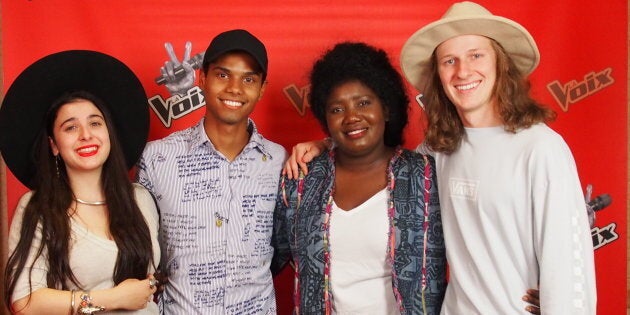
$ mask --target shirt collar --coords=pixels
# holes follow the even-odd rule
[[[267,158],[274,159],[271,153],[265,145],[265,138],[258,131],[254,121],[250,118],[248,118],[248,130],[250,134],[250,138],[248,144],[243,148],[242,154],[246,154],[251,150],[255,149]],[[216,153],[217,151],[205,132],[204,125],[204,118],[202,118],[199,123],[193,127],[191,134],[189,151],[204,146]]]

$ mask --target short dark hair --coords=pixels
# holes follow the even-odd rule
[[[409,100],[400,74],[392,65],[385,51],[361,42],[343,42],[337,44],[314,63],[310,76],[311,87],[309,97],[311,111],[318,120],[324,131],[328,134],[328,128],[326,120],[326,103],[333,90],[340,85],[355,80],[360,82],[369,88],[376,94],[388,115],[388,120],[385,125],[384,140],[386,146],[393,147],[403,144],[403,131],[408,122],[408,112]]]
[[[210,60],[203,62],[201,70],[202,74],[204,75],[208,74],[208,69],[209,71],[210,64],[216,63],[219,59],[224,57],[228,55],[237,54],[241,53],[246,54],[254,61],[252,70],[257,74],[260,74],[263,83],[266,80],[267,74],[255,58],[255,57],[248,52],[244,50],[232,50],[221,54]]]

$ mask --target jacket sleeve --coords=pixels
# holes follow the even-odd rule
[[[271,240],[271,244],[274,249],[274,253],[271,265],[271,271],[274,276],[278,274],[285,266],[290,259],[289,226],[287,216],[287,211],[289,207],[288,203],[287,188],[284,184],[290,184],[290,180],[286,179],[286,176],[282,176],[280,180],[274,213],[273,233]]]
[[[425,299],[427,308],[426,314],[440,314],[442,303],[444,299],[447,283],[446,272],[447,266],[444,237],[441,218],[439,196],[438,198],[437,182],[434,158],[427,156],[429,164],[428,173],[424,175],[428,176],[431,187],[424,187],[428,194],[428,209],[429,219],[427,232],[426,273],[427,283]]]

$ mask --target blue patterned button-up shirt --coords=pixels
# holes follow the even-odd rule
[[[169,279],[160,301],[160,309],[165,314],[276,314],[276,304],[272,278],[269,268],[274,250],[270,245],[277,188],[282,165],[286,158],[286,152],[283,147],[267,140],[257,131],[253,122],[249,121],[250,140],[241,153],[231,162],[215,149],[205,133],[202,119],[196,126],[174,133],[163,139],[151,142],[147,146],[138,165],[138,182],[146,187],[155,197],[160,213],[160,240],[163,251],[162,269],[167,272]]]

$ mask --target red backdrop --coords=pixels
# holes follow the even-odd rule
[[[265,41],[270,58],[267,92],[252,116],[264,135],[290,149],[294,143],[323,136],[307,107],[307,72],[312,62],[327,48],[341,40],[364,41],[387,50],[397,66],[401,46],[414,31],[441,16],[453,1],[435,0],[401,0],[397,1],[365,0],[360,2],[315,0],[306,2],[273,0],[261,2],[241,1],[158,1],[154,0],[110,1],[11,0],[2,2],[2,52],[4,92],[23,68],[49,53],[70,49],[86,49],[100,51],[117,57],[132,68],[144,84],[147,94],[159,106],[151,109],[151,140],[195,124],[204,114],[203,105],[196,103],[174,102],[165,87],[154,83],[160,68],[168,58],[164,48],[164,42],[172,42],[177,56],[182,57],[186,40],[192,42],[192,55],[202,53],[213,36],[227,29],[244,27]],[[596,259],[598,294],[598,314],[624,314],[626,307],[626,238],[627,124],[627,50],[628,0],[591,1],[585,0],[540,2],[535,0],[508,1],[480,0],[493,13],[514,19],[526,27],[536,39],[542,56],[541,64],[531,77],[535,97],[559,113],[558,119],[550,126],[563,135],[573,151],[583,185],[594,184],[594,195],[609,193],[613,199],[613,205],[598,213],[596,225],[592,232],[596,246]],[[407,131],[406,146],[413,149],[422,139],[422,113],[413,101],[412,122]],[[276,279],[281,314],[288,314],[290,306],[290,273],[286,272]],[[9,220],[19,197],[27,190],[9,172],[8,183]],[[159,116],[159,107],[169,115]]]

